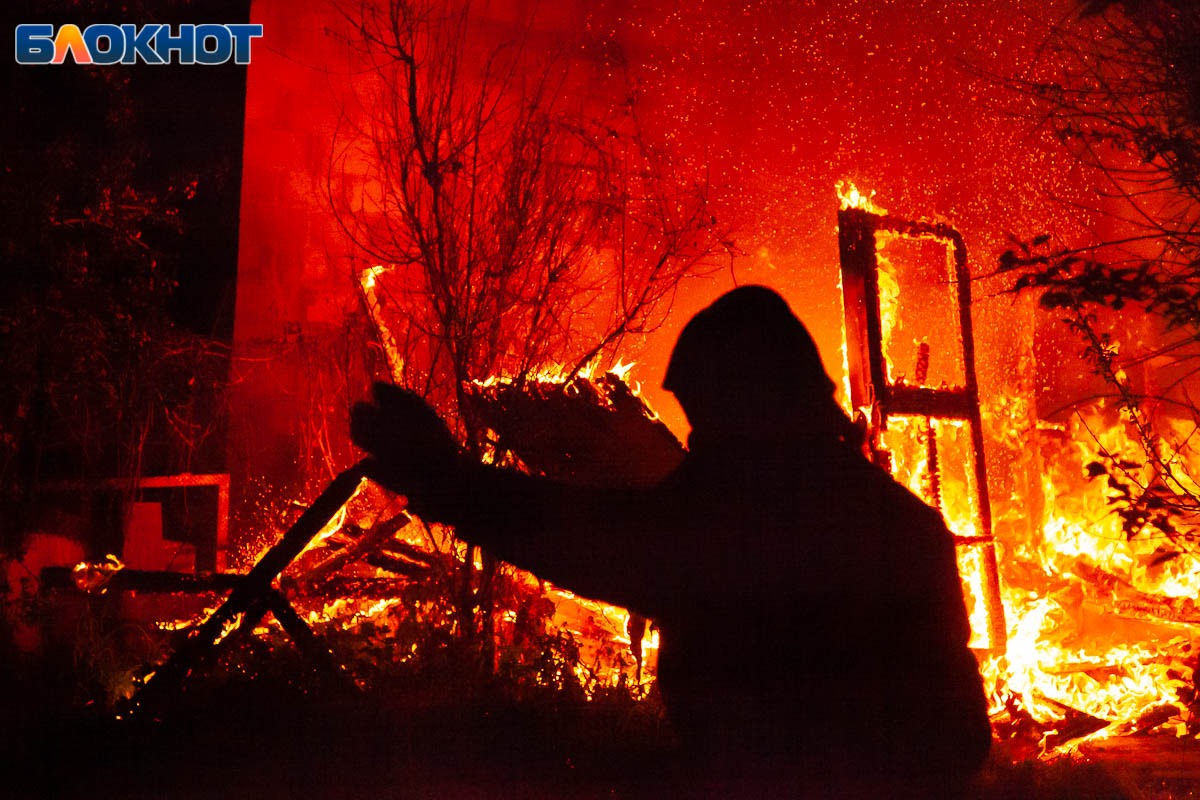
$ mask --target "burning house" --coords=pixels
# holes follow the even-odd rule
[[[1139,176],[1080,158],[1078,126],[1012,116],[1013,105],[1044,103],[1055,78],[1042,53],[1076,5],[1010,1],[999,11],[931,0],[900,7],[856,3],[704,3],[685,12],[659,3],[453,4],[289,2],[254,0],[248,17],[264,29],[247,72],[225,451],[203,467],[43,481],[50,497],[104,486],[132,498],[101,547],[53,514],[41,514],[28,570],[41,569],[42,593],[103,592],[129,598],[122,612],[173,634],[107,691],[123,714],[156,707],[220,660],[227,639],[296,650],[326,684],[368,691],[388,668],[410,677],[431,657],[466,652],[487,674],[588,699],[615,693],[653,704],[658,633],[653,620],[549,584],[410,514],[403,501],[369,482],[349,435],[350,408],[379,380],[414,389],[438,408],[472,458],[584,485],[652,486],[684,458],[688,423],[659,380],[682,323],[719,293],[745,282],[775,286],[812,331],[847,413],[866,433],[865,454],[942,515],[951,529],[996,740],[1006,758],[1056,758],[1118,739],[1197,739],[1196,479],[1192,293],[1194,197],[1166,139],[1136,167],[1172,176],[1179,195],[1134,205],[1160,228],[1151,236],[1127,236],[1128,192],[1092,190]],[[1125,31],[1134,3],[1091,3],[1067,25]],[[204,527],[174,539],[171,493],[204,499]],[[1047,247],[1087,237],[1128,243],[1117,261]],[[1178,25],[1195,24],[1178,2],[1148,3]],[[177,431],[194,423],[168,414]]]
[[[718,10],[706,22],[672,17],[653,20],[613,9],[577,21],[565,10],[533,22],[533,41],[571,30],[581,36],[574,59],[588,66],[572,91],[600,95],[614,90],[613,65],[632,59],[665,75],[639,109],[668,133],[690,118],[707,120],[688,147],[708,148],[730,177],[750,168],[776,177],[770,191],[716,199],[709,210],[737,221],[738,241],[733,256],[737,279],[770,281],[811,301],[799,306],[832,365],[846,352],[845,404],[871,427],[875,450],[902,482],[943,510],[960,539],[962,566],[981,656],[993,683],[997,717],[1050,732],[1065,720],[1111,733],[1168,724],[1187,730],[1187,685],[1191,643],[1178,603],[1133,576],[1156,572],[1173,587],[1190,560],[1167,557],[1160,569],[1139,567],[1162,555],[1161,541],[1122,536],[1118,518],[1101,512],[1108,502],[1098,484],[1079,477],[1108,447],[1084,434],[1095,426],[1058,409],[1096,385],[1074,361],[1069,337],[995,279],[979,281],[1012,225],[998,221],[1009,215],[1035,219],[1059,213],[1041,200],[1047,173],[1021,172],[1020,161],[987,166],[977,161],[982,150],[1002,146],[1009,131],[979,125],[975,93],[997,91],[968,78],[930,94],[919,69],[903,91],[890,71],[871,71],[871,57],[885,57],[897,73],[899,52],[854,36],[843,39],[857,55],[821,53],[811,61],[863,88],[861,96],[825,87],[826,115],[796,129],[792,170],[809,171],[799,192],[795,176],[758,162],[739,140],[745,126],[766,132],[767,110],[734,119],[667,91],[690,57],[678,36],[714,37],[727,21]],[[241,316],[243,348],[267,347],[251,364],[269,358],[268,370],[281,370],[280,346],[323,347],[345,336],[335,302],[368,304],[368,327],[387,371],[403,370],[404,354],[396,353],[396,307],[379,309],[390,269],[362,260],[340,267],[327,254],[340,235],[336,221],[279,161],[282,142],[335,141],[372,92],[329,77],[357,58],[317,11],[275,19],[263,3],[263,20],[324,42],[320,51],[338,67],[315,72],[263,65],[261,96],[251,75],[248,153],[262,146],[262,157],[246,158],[240,304],[255,311]],[[301,414],[304,426],[335,426],[354,392],[333,393],[334,418],[317,423],[296,396],[330,408],[330,398],[312,399],[310,373],[297,364],[269,382],[246,381],[245,404],[262,436],[260,412],[290,398],[270,424]],[[848,175],[860,175],[868,167],[913,214],[947,214],[959,230],[945,223],[907,222],[846,195],[836,221],[826,210],[806,212],[808,198],[783,211],[778,193],[823,199]],[[678,322],[703,294],[683,284],[665,329],[631,354],[651,403],[683,437],[672,399],[655,391],[653,376]],[[926,27],[897,34],[942,43],[1003,26],[1015,45],[981,54],[997,70],[1043,35],[1032,22],[948,20],[941,34]],[[791,108],[799,96],[815,95],[826,80],[811,76],[804,92],[782,88],[799,67],[753,64],[765,85],[750,96]],[[687,84],[714,110],[738,105],[725,88],[752,79],[732,66]],[[294,93],[311,94],[314,80],[335,97],[323,127],[310,106],[289,128]],[[1097,650],[1077,637],[1079,625],[1098,632],[1097,610],[1106,604],[1124,632]],[[869,96],[875,99],[868,118],[904,128],[907,141],[890,143],[887,125],[839,126],[837,115],[851,113]],[[340,166],[364,194],[378,178],[346,146]],[[311,182],[325,180],[326,152],[297,153]],[[882,163],[874,153],[927,150],[920,178],[902,167],[920,154]],[[316,285],[332,286],[347,270],[361,285],[304,297]],[[1041,580],[1074,595],[1068,606],[1051,600],[1037,588]],[[1119,600],[1078,602],[1077,592],[1107,594],[1120,585],[1127,594]],[[1116,692],[1110,711],[1093,715],[1099,697]],[[837,130],[837,144],[811,140],[817,130]],[[1057,640],[1058,657],[1027,647]],[[499,12],[486,25],[502,30],[507,18]],[[1104,589],[1077,576],[1077,569],[1100,579]],[[841,271],[812,265],[833,263],[840,248]],[[1131,619],[1115,610],[1143,604]],[[553,361],[570,363],[573,352],[567,347]],[[1012,185],[1012,191],[983,190],[990,183]],[[1071,194],[1078,189],[1064,184],[1049,191]],[[301,237],[286,235],[303,218]],[[1100,566],[1114,556],[1127,566]],[[741,241],[761,242],[745,253]],[[942,135],[956,124],[960,137]],[[841,243],[818,230],[837,231]]]

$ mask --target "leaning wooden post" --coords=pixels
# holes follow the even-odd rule
[[[278,577],[356,492],[368,473],[370,460],[366,459],[339,474],[270,550],[262,556],[250,571],[233,589],[223,604],[198,626],[188,631],[165,664],[144,678],[142,688],[133,698],[134,707],[143,706],[151,696],[160,698],[180,689],[188,676],[208,656],[233,625],[239,615],[256,615],[259,619],[270,609],[274,582]],[[243,619],[240,625],[255,624],[257,620]]]

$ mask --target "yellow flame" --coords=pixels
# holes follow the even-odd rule
[[[405,357],[382,312],[382,304],[376,290],[379,277],[391,268],[384,265],[376,265],[363,270],[360,274],[359,279],[369,316],[379,332],[379,336],[393,381],[402,383],[405,367]]]
[[[565,384],[578,379],[589,381],[595,379],[601,363],[598,357],[591,360],[575,371],[571,371],[573,366],[562,363],[552,363],[527,375],[525,379],[530,382],[548,384]],[[619,358],[615,364],[606,370],[605,374],[611,375],[624,382],[628,382],[628,377],[637,362],[627,362]],[[486,378],[472,380],[473,385],[482,388],[488,388],[499,385],[510,385],[516,382],[516,378],[504,375],[491,375]]]
[[[347,518],[349,505],[356,495],[369,481],[365,477],[360,480],[351,496],[346,502],[325,524],[316,535],[312,538],[301,552],[301,556],[316,548],[322,547],[327,539],[342,528]]]
[[[387,271],[387,267],[383,265],[376,265],[363,270],[360,276],[360,282],[363,289],[369,291],[375,288],[380,275]]]
[[[841,205],[841,210],[857,209],[884,216],[888,211],[872,202],[877,192],[873,191],[865,193],[859,190],[852,181],[839,181],[834,185]]]
[[[625,381],[632,369],[636,366],[636,362],[630,362],[626,363],[622,360],[618,359],[617,363],[608,370],[609,374],[616,376],[620,380]]]
[[[1193,678],[1187,624],[1171,622],[1171,598],[1195,597],[1200,590],[1200,565],[1193,554],[1171,554],[1168,541],[1148,535],[1127,535],[1112,508],[1106,481],[1089,479],[1084,467],[1106,452],[1118,457],[1136,447],[1124,422],[1112,409],[1096,406],[1065,425],[1042,427],[1042,435],[1055,446],[1048,448],[1042,476],[1045,519],[1028,540],[1007,544],[1008,563],[1023,566],[1023,586],[1002,587],[1009,626],[1008,654],[983,665],[992,692],[993,711],[1003,706],[1004,697],[1013,698],[1037,722],[1049,728],[1067,719],[1073,710],[1110,723],[1091,735],[1055,747],[1045,746],[1043,756],[1050,758],[1073,751],[1082,741],[1130,733],[1144,725],[1186,735],[1190,711],[1180,692]]]
[[[102,593],[106,591],[109,582],[115,574],[125,568],[123,562],[113,554],[107,554],[105,561],[97,563],[80,562],[73,568],[72,573],[75,584],[81,590],[87,592],[98,591]]]
[[[1133,732],[1145,718],[1178,735],[1188,730],[1189,709],[1179,693],[1191,676],[1184,625],[1170,622],[1170,599],[1200,595],[1200,565],[1194,557],[1163,558],[1169,548],[1161,537],[1127,536],[1113,511],[1104,480],[1089,480],[1084,467],[1105,452],[1120,456],[1134,446],[1125,422],[1114,412],[1101,410],[1047,436],[1062,443],[1043,469],[1044,519],[1029,541],[1002,541],[1003,556],[1010,566],[1024,565],[1018,573],[1022,586],[1002,584],[1002,596],[1009,625],[1007,652],[991,655],[982,663],[993,715],[1017,707],[1043,727],[1043,758],[1054,758],[1070,752],[1084,741]],[[967,431],[962,422],[892,416],[881,440],[891,454],[897,480],[930,503],[927,435],[935,432],[944,461],[940,476],[940,505],[950,529],[966,537],[976,534],[972,476],[947,469],[955,448],[962,447]],[[973,632],[972,647],[987,647],[982,562],[973,548],[959,548],[959,566]],[[1073,716],[1088,715],[1098,720],[1099,731],[1052,746],[1049,738]],[[1179,637],[1167,643],[1122,641],[1138,633],[1124,633],[1122,618],[1135,625],[1144,619],[1161,631],[1179,630]],[[1168,618],[1142,617],[1139,603],[1162,603]],[[1017,418],[993,420],[997,425],[1017,424]],[[1145,483],[1149,476],[1132,476]]]

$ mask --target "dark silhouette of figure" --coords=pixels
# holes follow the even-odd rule
[[[663,386],[676,395],[692,426],[687,457],[676,471],[653,489],[586,489],[461,461],[443,424],[420,400],[389,387],[377,387],[376,404],[355,407],[354,438],[378,460],[373,472],[382,483],[408,495],[416,513],[456,525],[461,536],[565,588],[635,610],[657,621],[662,635],[658,682],[685,751],[713,775],[785,785],[806,796],[853,797],[948,796],[953,785],[979,767],[990,746],[990,731],[977,663],[966,645],[970,634],[951,535],[937,514],[862,456],[859,433],[837,405],[814,343],[781,296],[752,285],[726,294],[688,323],[673,352]]]

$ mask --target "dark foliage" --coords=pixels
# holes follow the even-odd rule
[[[119,525],[127,491],[65,498],[55,483],[119,479],[131,483],[139,474],[218,470],[223,462],[220,409],[232,324],[232,280],[236,241],[236,201],[240,144],[240,73],[221,68],[203,74],[183,67],[81,67],[71,63],[45,68],[7,66],[8,111],[0,135],[5,180],[0,186],[0,356],[6,380],[0,390],[0,540],[5,551],[20,550],[22,532],[46,527],[46,511],[59,506],[94,530]],[[133,4],[122,11],[131,18],[189,22],[196,14],[225,14],[231,22],[246,14],[246,3],[228,2],[199,9],[186,0],[164,4]],[[58,2],[9,10],[23,22],[111,22],[109,4]],[[87,546],[94,551],[113,545],[101,535]],[[204,104],[209,96],[227,98],[226,103]]]

